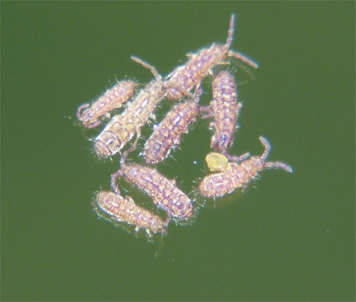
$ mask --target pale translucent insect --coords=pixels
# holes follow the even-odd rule
[[[255,156],[243,161],[239,163],[233,162],[229,163],[227,168],[223,172],[210,175],[203,178],[198,187],[198,193],[203,196],[211,198],[221,197],[234,191],[239,188],[244,191],[251,180],[257,177],[259,172],[265,169],[282,169],[290,173],[294,170],[288,165],[281,162],[266,162],[266,158],[267,158],[271,149],[270,143],[264,138],[260,136],[260,140],[265,149],[265,150],[261,156]]]
[[[187,195],[178,188],[174,179],[170,180],[163,176],[155,169],[144,167],[134,163],[130,164],[125,163],[128,154],[137,148],[132,146],[129,150],[124,152],[120,161],[121,169],[112,175],[111,184],[114,191],[118,194],[120,194],[117,184],[117,177],[123,177],[128,182],[134,184],[152,198],[154,204],[160,209],[165,211],[169,217],[171,217],[178,224],[185,224],[190,223],[190,221],[194,216],[194,211],[192,202]]]
[[[106,116],[109,112],[119,108],[133,96],[135,89],[135,82],[128,80],[122,81],[116,83],[113,87],[109,89],[95,101],[91,105],[88,103],[81,105],[78,109],[77,113],[77,117],[84,127],[88,128],[92,128],[96,127],[102,123],[100,119],[104,116]]]
[[[155,233],[161,233],[163,236],[168,235],[166,229],[169,223],[169,220],[163,222],[162,218],[135,204],[134,200],[128,196],[125,198],[118,194],[111,192],[101,191],[96,194],[95,201],[92,203],[97,214],[107,220],[114,223],[122,223],[135,226],[135,232],[137,236],[141,228],[145,230],[147,238],[151,239]]]
[[[155,79],[146,85],[129,105],[121,115],[114,116],[95,140],[94,148],[98,157],[109,157],[120,151],[133,137],[136,133],[136,140],[134,144],[136,144],[141,134],[141,128],[146,124],[150,117],[153,117],[153,113],[159,103],[165,95],[164,83],[157,71],[154,67],[135,57],[130,57],[136,62],[151,70],[151,71],[155,77]]]
[[[181,98],[185,94],[189,93],[194,86],[201,82],[201,81],[207,74],[212,73],[212,68],[219,64],[229,64],[225,60],[230,57],[240,60],[245,63],[254,68],[258,68],[258,64],[240,53],[229,50],[230,47],[233,40],[235,21],[235,16],[233,13],[230,19],[230,25],[227,40],[225,45],[217,44],[212,44],[209,48],[205,48],[194,54],[189,54],[187,55],[189,59],[187,63],[176,68],[166,77],[165,85],[167,90],[167,99],[174,100]]]
[[[144,147],[143,156],[146,162],[151,164],[155,164],[162,161],[167,158],[173,148],[179,145],[181,141],[181,135],[184,133],[188,133],[190,125],[194,123],[200,112],[199,100],[203,90],[200,87],[196,92],[194,100],[186,101],[175,106],[172,110],[168,112],[165,118],[161,121],[145,144]]]

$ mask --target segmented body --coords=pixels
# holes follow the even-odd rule
[[[238,163],[232,162],[226,170],[222,172],[206,176],[200,183],[198,187],[198,191],[200,195],[211,198],[221,197],[234,191],[234,190],[239,188],[245,190],[249,182],[253,179],[257,177],[259,172],[265,169],[269,169],[273,168],[278,169],[283,169],[288,172],[293,172],[292,168],[287,164],[280,162],[267,162],[265,161],[269,154],[271,147],[268,141],[264,137],[259,138],[265,149],[264,153],[260,156],[256,156]]]
[[[143,88],[132,102],[128,106],[122,114],[114,116],[95,140],[95,151],[98,157],[109,157],[120,151],[133,137],[137,133],[136,144],[141,134],[141,129],[152,115],[158,104],[162,100],[165,95],[164,84],[156,69],[139,59],[132,57],[133,60],[150,69],[155,76],[155,79],[149,83]]]
[[[228,71],[220,71],[212,83],[213,99],[210,103],[210,107],[202,107],[201,110],[209,113],[201,118],[208,118],[213,117],[214,121],[210,123],[210,127],[215,129],[215,132],[211,140],[211,147],[213,147],[216,152],[220,152],[226,154],[228,148],[232,146],[234,139],[234,134],[237,128],[237,121],[239,112],[243,104],[237,102],[237,93],[236,84],[233,76]]]
[[[155,164],[167,158],[173,148],[179,145],[181,141],[181,135],[184,133],[188,133],[188,127],[197,120],[196,119],[200,112],[199,100],[203,90],[199,88],[196,93],[194,100],[184,102],[177,105],[171,110],[155,129],[151,136],[146,142],[144,146],[143,156],[146,162],[151,164]]]
[[[169,74],[166,78],[165,85],[167,89],[167,98],[171,100],[176,100],[183,96],[183,92],[187,93],[209,73],[211,73],[213,67],[219,64],[228,64],[224,61],[229,57],[233,57],[242,61],[254,68],[259,67],[256,63],[240,53],[232,51],[228,51],[233,40],[234,27],[235,23],[235,17],[233,14],[230,19],[230,25],[228,33],[228,37],[225,45],[217,44],[213,44],[208,48],[201,49],[197,54],[188,54],[189,59],[186,64],[178,67]]]
[[[135,89],[135,82],[128,80],[119,82],[109,89],[101,96],[94,102],[91,105],[88,103],[82,105],[78,108],[77,115],[78,120],[80,120],[83,126],[87,128],[92,128],[96,127],[101,124],[100,118],[102,117],[112,110],[120,108],[126,102],[133,96]]]
[[[119,194],[119,190],[116,181],[118,177],[123,177],[127,182],[135,184],[139,188],[143,190],[146,194],[152,198],[154,204],[160,209],[166,211],[168,216],[172,218],[179,224],[187,224],[192,217],[193,219],[194,212],[192,202],[185,193],[178,188],[175,180],[168,179],[162,175],[157,170],[150,168],[141,166],[137,164],[127,164],[124,162],[129,152],[125,152],[120,161],[122,169],[112,175],[111,183],[115,192]],[[131,147],[129,151],[133,151],[135,147]]]
[[[112,222],[117,222],[135,226],[135,231],[137,235],[141,228],[145,229],[146,234],[148,238],[152,238],[153,234],[160,233],[164,236],[167,235],[166,227],[169,225],[157,215],[155,215],[149,211],[135,204],[134,200],[130,196],[125,198],[112,192],[100,191],[97,194],[93,205],[98,215]]]

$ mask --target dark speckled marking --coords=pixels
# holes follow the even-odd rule
[[[127,182],[135,184],[139,188],[143,190],[147,195],[151,197],[155,205],[160,209],[166,211],[168,216],[172,218],[179,224],[184,224],[189,223],[189,220],[194,217],[194,212],[192,202],[187,195],[178,188],[175,180],[168,179],[162,175],[157,170],[150,168],[141,166],[137,164],[126,164],[125,162],[128,152],[125,152],[122,157],[120,163],[122,169],[112,175],[111,183],[115,192],[119,194],[119,190],[116,183],[117,178],[122,176]],[[132,150],[136,147],[132,147],[129,152]]]
[[[269,169],[273,168],[278,169],[283,169],[290,173],[294,170],[288,165],[281,162],[267,162],[265,161],[269,154],[271,147],[268,141],[264,137],[259,138],[265,149],[264,153],[260,156],[252,157],[239,163],[229,163],[229,166],[224,172],[205,176],[198,186],[198,191],[200,195],[211,198],[221,197],[232,192],[236,189],[240,188],[245,190],[249,182],[253,179],[257,177],[259,172],[265,169]]]
[[[133,137],[137,133],[136,143],[141,134],[141,129],[152,115],[158,104],[162,100],[165,95],[164,84],[156,69],[139,59],[133,57],[131,58],[145,67],[150,69],[155,76],[155,79],[146,85],[128,106],[122,114],[114,116],[95,140],[94,148],[98,157],[108,157],[112,156],[121,150]]]
[[[213,99],[210,104],[210,108],[203,107],[202,110],[207,111],[212,113],[203,118],[207,118],[211,116],[216,120],[209,125],[216,130],[211,140],[211,147],[213,147],[216,152],[226,153],[227,149],[232,146],[234,139],[234,134],[237,128],[237,121],[239,112],[243,104],[237,102],[237,93],[236,84],[233,76],[228,71],[221,71],[216,77],[212,83]]]
[[[237,52],[229,51],[233,38],[235,20],[235,16],[233,14],[230,19],[230,25],[228,33],[228,37],[225,45],[217,44],[213,44],[208,48],[201,49],[197,54],[188,54],[189,59],[188,62],[184,65],[179,66],[166,77],[165,85],[167,89],[167,99],[174,100],[181,98],[183,96],[183,92],[189,93],[192,88],[197,84],[209,73],[210,73],[213,67],[219,64],[227,64],[224,60],[228,57],[233,57],[242,61],[257,69],[257,64],[243,55]]]
[[[131,98],[134,93],[135,89],[135,82],[128,80],[119,82],[109,89],[101,96],[91,105],[88,103],[82,105],[78,108],[77,115],[78,120],[80,120],[83,126],[87,128],[92,128],[96,127],[101,124],[100,118],[105,115],[109,112],[115,109],[121,108],[123,104]]]
[[[98,215],[112,222],[120,222],[135,226],[135,231],[137,235],[141,228],[145,229],[147,237],[150,239],[156,233],[161,233],[163,236],[167,235],[166,227],[168,226],[168,222],[163,221],[158,215],[154,215],[149,211],[135,204],[134,200],[130,197],[125,198],[112,192],[100,191],[97,194],[93,205]]]
[[[146,162],[150,164],[155,164],[160,162],[167,158],[173,148],[179,145],[181,141],[181,135],[184,133],[188,133],[188,127],[197,120],[196,119],[200,112],[199,102],[202,92],[201,87],[197,92],[194,100],[178,104],[172,109],[155,129],[151,136],[146,142],[144,146],[143,156]]]

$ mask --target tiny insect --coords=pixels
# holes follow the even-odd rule
[[[212,44],[209,48],[205,48],[194,54],[188,54],[187,57],[189,58],[188,62],[184,65],[179,66],[170,73],[166,78],[165,85],[167,89],[167,99],[174,100],[181,98],[183,96],[182,91],[187,93],[207,75],[212,73],[212,68],[219,64],[229,64],[225,61],[229,56],[239,60],[254,68],[258,68],[258,64],[240,53],[229,50],[233,39],[235,20],[235,16],[233,13],[230,19],[230,25],[227,40],[225,45],[217,44]]]
[[[292,168],[287,164],[280,162],[267,162],[265,161],[269,154],[271,149],[270,143],[264,138],[260,136],[260,140],[265,149],[261,156],[256,156],[238,163],[235,162],[229,163],[227,168],[223,172],[210,175],[203,178],[198,187],[198,192],[201,196],[212,198],[221,197],[232,192],[236,189],[240,188],[243,192],[251,180],[257,177],[259,172],[265,169],[282,169],[290,173],[293,172]]]
[[[202,107],[201,110],[207,112],[206,116],[202,116],[203,119],[214,117],[214,121],[209,124],[211,128],[215,129],[215,132],[211,140],[211,146],[217,152],[227,155],[227,150],[232,146],[234,139],[234,134],[237,128],[237,120],[242,104],[237,102],[237,93],[236,84],[233,76],[228,71],[221,71],[215,78],[212,83],[213,99],[208,107]]]
[[[150,137],[146,142],[144,146],[143,156],[146,162],[150,164],[155,164],[160,162],[167,158],[173,148],[179,145],[181,141],[181,135],[184,133],[188,133],[189,126],[195,122],[200,112],[199,100],[203,90],[200,87],[196,92],[194,100],[184,102],[177,105],[172,109],[154,130],[154,131]]]
[[[100,118],[107,115],[109,112],[119,108],[133,96],[135,89],[135,82],[128,80],[124,81],[120,81],[111,88],[109,89],[94,102],[91,105],[88,103],[82,105],[78,108],[77,115],[78,120],[81,121],[82,125],[87,128],[95,128],[101,124]]]
[[[115,224],[122,223],[135,226],[135,232],[137,237],[141,228],[145,230],[146,236],[148,239],[152,239],[153,235],[157,233],[161,233],[163,237],[167,235],[166,229],[169,223],[169,220],[163,222],[162,218],[135,204],[134,200],[128,196],[125,198],[118,194],[111,192],[101,191],[96,194],[95,200],[93,203],[94,208],[99,217],[101,217]]]
[[[133,145],[136,145],[141,135],[141,128],[145,125],[149,118],[154,116],[153,113],[159,103],[165,95],[164,84],[160,76],[155,68],[147,63],[135,57],[130,57],[136,62],[141,64],[146,68],[150,69],[155,78],[142,89],[121,115],[115,115],[95,140],[94,150],[98,157],[106,158],[112,156],[121,150],[133,137],[136,133],[136,140]]]
[[[168,217],[170,217],[178,224],[187,224],[194,215],[194,211],[192,203],[188,196],[177,187],[175,180],[168,179],[159,173],[157,170],[135,164],[126,164],[125,161],[129,153],[135,150],[135,145],[128,150],[124,152],[120,161],[121,169],[112,175],[111,181],[111,185],[114,191],[118,194],[120,194],[117,184],[117,177],[123,177],[128,182],[134,184],[152,198],[153,202],[158,208],[167,212]]]

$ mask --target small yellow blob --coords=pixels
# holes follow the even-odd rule
[[[228,159],[223,155],[219,153],[213,152],[211,153],[209,153],[206,157],[206,161],[208,166],[211,171],[216,172],[220,172],[226,170],[228,166]]]

